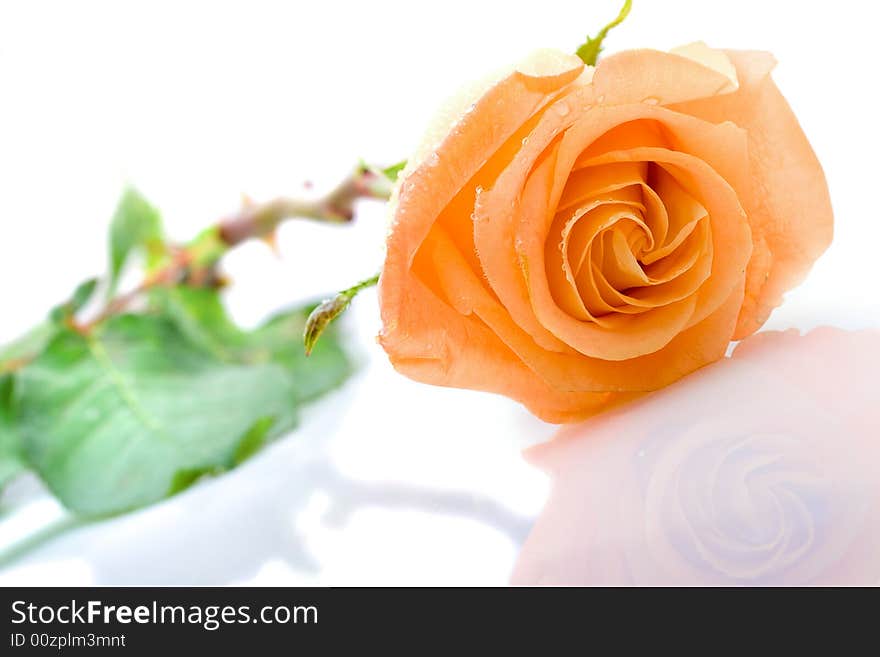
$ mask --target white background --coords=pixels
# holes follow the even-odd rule
[[[184,239],[239,205],[241,192],[258,199],[297,192],[305,179],[328,187],[359,158],[386,164],[407,156],[436,106],[460,86],[543,46],[572,50],[618,11],[618,2],[379,2],[2,2],[0,19],[0,340],[11,339],[35,323],[81,279],[102,272],[106,258],[105,231],[119,191],[127,181],[135,184],[162,209],[173,236]],[[346,325],[364,368],[344,390],[311,408],[300,429],[228,476],[205,483],[165,504],[57,539],[0,575],[3,583],[492,583],[505,583],[518,548],[550,487],[545,477],[522,461],[520,448],[548,438],[554,430],[507,400],[481,394],[420,386],[394,374],[373,339],[379,327],[375,294],[361,296]],[[836,216],[836,240],[807,280],[772,317],[767,328],[880,326],[880,300],[872,281],[880,232],[876,195],[877,113],[876,7],[870,2],[636,1],[632,16],[606,41],[609,50],[637,47],[667,48],[700,39],[715,47],[770,49],[780,62],[775,74],[826,169]],[[227,302],[243,323],[254,323],[281,305],[334,291],[375,272],[381,264],[385,217],[381,205],[363,205],[355,227],[340,229],[292,222],[280,231],[280,259],[261,244],[248,244],[226,262],[235,282]],[[56,515],[59,510],[26,479],[12,487],[1,501],[0,546]]]

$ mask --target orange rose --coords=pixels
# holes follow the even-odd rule
[[[831,242],[832,214],[823,172],[793,113],[769,76],[775,60],[767,53],[712,50],[701,43],[669,53],[648,50],[626,51],[603,59],[596,68],[585,67],[577,57],[544,51],[487,87],[464,111],[452,111],[404,172],[392,204],[393,220],[381,282],[382,343],[396,369],[413,379],[434,384],[500,392],[524,403],[538,416],[553,423],[579,419],[668,384],[724,355],[729,342],[753,334]]]

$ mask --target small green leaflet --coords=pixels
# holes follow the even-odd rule
[[[408,161],[404,160],[381,170],[382,174],[392,182],[396,182],[401,171],[405,168]]]
[[[136,189],[129,187],[122,195],[111,221],[109,238],[110,246],[110,266],[108,292],[108,297],[115,293],[122,270],[132,252],[141,249],[145,250],[148,256],[155,256],[164,251],[163,232],[160,214]]]
[[[68,301],[55,307],[50,313],[50,318],[56,322],[62,322],[72,317],[84,307],[92,298],[99,283],[98,279],[94,278],[82,283],[76,288]]]
[[[584,63],[590,66],[595,66],[602,48],[603,42],[609,31],[624,21],[628,15],[631,9],[632,0],[625,0],[624,4],[616,18],[599,31],[595,37],[588,37],[585,43],[577,49],[576,54]]]

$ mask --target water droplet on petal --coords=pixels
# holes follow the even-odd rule
[[[642,100],[642,102],[646,104],[652,105],[656,105],[659,104],[660,100],[659,98],[653,97],[648,97]]]
[[[556,110],[559,115],[564,117],[568,114],[570,110],[566,103],[561,102],[555,105]]]

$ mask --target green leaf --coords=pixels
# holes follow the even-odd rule
[[[14,431],[13,406],[13,399],[14,377],[10,374],[2,374],[0,378],[0,491],[12,479],[26,469],[18,436]]]
[[[276,422],[275,417],[267,417],[257,420],[248,432],[242,437],[237,446],[231,462],[230,467],[238,465],[244,462],[260,450],[266,443],[270,437],[270,432]]]
[[[278,313],[249,335],[246,358],[258,360],[265,359],[283,366],[292,376],[292,383],[298,399],[302,402],[310,401],[341,385],[353,371],[352,363],[342,346],[339,334],[334,327],[330,327],[325,333],[323,338],[307,358],[302,347],[302,338],[308,318],[314,305]]]
[[[51,320],[59,323],[71,318],[85,306],[91,299],[99,283],[98,278],[93,278],[82,283],[76,288],[68,301],[53,308],[50,313]]]
[[[300,405],[342,384],[353,368],[332,329],[308,360],[303,353],[300,340],[311,306],[280,313],[253,331],[242,331],[230,319],[216,290],[180,286],[156,289],[150,298],[149,315],[122,315],[105,321],[89,337],[63,328],[35,361],[18,373],[16,430],[28,461],[67,508],[85,516],[103,516],[137,508],[176,493],[203,476],[218,474],[236,466],[263,446],[295,426]]]
[[[0,348],[0,375],[5,372],[17,369],[25,362],[39,355],[50,341],[56,336],[59,329],[57,325],[50,321],[46,321],[12,342]]]
[[[71,306],[74,312],[77,312],[85,306],[89,302],[93,295],[99,282],[97,278],[93,278],[82,283],[75,289],[71,299]]]
[[[110,269],[108,297],[115,293],[122,270],[132,252],[139,249],[145,250],[149,256],[155,257],[164,251],[164,242],[160,213],[136,189],[129,187],[123,194],[118,204],[111,222],[110,231]]]
[[[595,37],[588,37],[585,43],[577,49],[576,54],[586,65],[595,66],[602,48],[603,42],[609,31],[624,21],[628,15],[631,9],[632,0],[625,0],[624,4],[616,18],[599,31]]]
[[[327,339],[307,359],[300,344],[307,322],[314,305],[279,312],[255,330],[246,332],[238,328],[228,316],[218,292],[212,289],[179,286],[171,288],[157,289],[152,297],[155,308],[170,318],[189,339],[217,357],[232,362],[255,364],[274,362],[284,367],[291,377],[299,401],[308,401],[342,384],[352,372],[352,367],[335,331],[330,331]]]
[[[386,177],[392,182],[396,182],[398,178],[401,171],[405,168],[408,161],[404,160],[397,163],[386,168],[381,169],[382,174]]]
[[[19,435],[17,431],[14,406],[15,372],[25,367],[28,362],[39,356],[60,330],[59,325],[51,321],[46,321],[11,343],[0,348],[0,492],[16,476],[27,469]]]
[[[234,465],[249,434],[266,418],[272,417],[271,438],[288,430],[296,423],[297,395],[288,372],[278,363],[244,365],[221,361],[191,342],[171,320],[162,317],[126,315],[110,319],[89,337],[70,331],[61,332],[40,357],[18,374],[17,430],[29,462],[66,507],[82,515],[99,516],[121,512],[158,501],[181,486],[181,471],[217,472]]]
[[[175,323],[181,332],[193,342],[220,359],[232,361],[240,360],[241,349],[246,346],[247,336],[229,317],[217,290],[180,285],[179,286],[156,288],[151,292],[150,301],[155,311],[165,316]]]
[[[187,488],[203,477],[208,476],[216,476],[242,463],[264,446],[270,436],[270,431],[275,423],[275,417],[260,418],[241,439],[232,457],[227,463],[209,467],[202,467],[183,469],[174,474],[168,495],[173,495]]]

